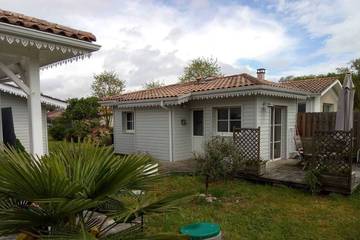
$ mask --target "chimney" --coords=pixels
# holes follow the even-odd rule
[[[260,80],[265,80],[265,73],[266,69],[264,68],[261,68],[257,69],[257,78]]]

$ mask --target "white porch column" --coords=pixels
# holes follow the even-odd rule
[[[25,64],[25,79],[26,83],[30,89],[30,94],[27,101],[28,105],[29,121],[29,131],[30,149],[30,153],[40,156],[44,155],[43,139],[42,118],[41,106],[40,97],[41,94],[40,89],[40,72],[39,68],[40,68],[38,56],[27,60]]]

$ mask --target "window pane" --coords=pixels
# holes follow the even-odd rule
[[[275,158],[280,158],[281,156],[281,144],[280,142],[278,143],[274,143],[274,158],[277,159]]]
[[[275,126],[275,130],[274,141],[280,141],[281,139],[281,126]]]
[[[333,104],[324,103],[323,106],[323,112],[332,112],[333,110]]]
[[[218,132],[228,132],[228,121],[218,121]]]
[[[196,136],[203,136],[203,111],[194,111],[193,114],[193,135]]]
[[[133,122],[131,121],[127,121],[127,130],[134,130]]]
[[[230,111],[230,119],[234,119],[239,120],[241,119],[241,108],[231,108]]]
[[[218,111],[218,120],[227,120],[228,118],[228,110],[226,107],[225,109],[223,108],[221,109],[216,110]]]
[[[241,128],[241,121],[231,121],[230,124],[230,130],[231,132],[235,129],[233,128]]]
[[[133,113],[131,112],[127,112],[126,117],[127,117],[127,121],[132,121],[133,119]]]
[[[275,124],[280,124],[281,122],[281,109],[279,108],[275,108]]]
[[[298,112],[306,112],[306,103],[298,103]]]

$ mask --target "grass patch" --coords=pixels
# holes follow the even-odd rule
[[[334,195],[326,196],[316,196],[294,189],[255,184],[246,181],[234,180],[235,181],[220,182],[210,185],[210,193],[219,198],[219,202],[211,203],[197,200],[184,204],[180,213],[164,215],[146,218],[146,230],[151,233],[166,232],[176,232],[181,225],[203,221],[210,221],[220,224],[226,239],[348,239],[359,239],[360,230],[360,193],[356,192],[351,196]],[[188,176],[170,176],[157,186],[158,194],[167,194],[173,192],[177,192],[193,190],[195,192],[203,192],[203,184],[200,178]]]

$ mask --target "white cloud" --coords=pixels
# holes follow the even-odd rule
[[[102,49],[90,59],[85,61],[71,64],[42,72],[42,88],[44,93],[64,98],[89,95],[93,73],[99,72],[106,69],[117,71],[127,82],[128,89],[134,89],[143,85],[146,81],[159,80],[169,83],[176,81],[184,66],[190,59],[200,56],[216,57],[224,68],[224,73],[235,73],[235,71],[251,71],[248,66],[240,66],[236,63],[238,59],[270,60],[284,54],[296,45],[296,40],[287,35],[285,26],[271,16],[257,10],[238,4],[215,6],[207,1],[196,1],[180,0],[172,5],[166,5],[160,2],[152,1],[103,1],[67,0],[50,4],[46,0],[18,1],[1,1],[2,8],[22,12],[28,15],[39,17],[73,27],[90,31],[95,34]]]
[[[360,1],[354,0],[333,0],[329,1],[311,0],[305,0],[301,1],[289,1],[286,3],[283,2],[280,11],[284,12],[289,15],[291,21],[297,22],[299,24],[314,38],[319,37],[325,38],[323,47],[318,52],[318,54],[333,55],[349,54],[353,56],[358,56],[360,53],[360,31],[360,15],[358,14],[360,6]]]

